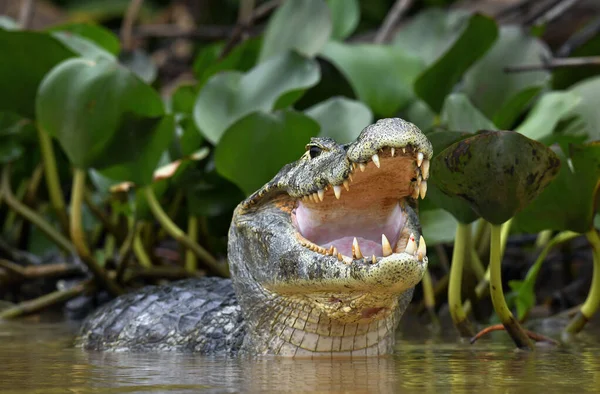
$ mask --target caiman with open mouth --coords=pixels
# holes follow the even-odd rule
[[[234,213],[229,233],[228,251],[231,279],[209,278],[184,280],[164,286],[153,286],[119,297],[96,311],[83,325],[79,341],[83,348],[101,350],[186,350],[207,354],[233,354],[299,356],[374,356],[392,353],[396,328],[412,297],[414,287],[422,278],[427,266],[426,248],[417,215],[418,198],[426,195],[432,147],[425,135],[413,124],[398,118],[381,120],[365,128],[353,143],[340,145],[330,138],[312,138],[300,160],[283,167],[271,181],[238,205]]]

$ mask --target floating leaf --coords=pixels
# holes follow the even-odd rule
[[[440,112],[445,98],[453,89],[464,73],[479,59],[488,51],[498,36],[498,29],[493,19],[479,14],[476,14],[470,17],[467,27],[448,50],[433,64],[422,73],[415,82],[415,92],[436,112]]]
[[[488,119],[472,104],[467,96],[461,93],[455,93],[446,97],[441,113],[441,122],[445,125],[448,130],[455,131],[463,131],[473,133],[480,130],[490,130],[496,128],[494,124]]]
[[[352,34],[358,25],[360,18],[360,6],[358,0],[327,0],[327,3],[331,11],[332,25],[331,39],[343,40]]]
[[[153,82],[156,79],[158,72],[157,66],[153,62],[150,56],[145,51],[139,50],[134,50],[134,51],[123,53],[119,56],[119,61],[128,68],[143,81],[149,84]]]
[[[296,0],[283,3],[274,13],[271,17],[265,32],[262,48],[259,58],[261,62],[275,55],[294,50],[303,55],[310,58],[316,55],[329,39],[332,29],[330,11],[324,0]]]
[[[38,85],[47,73],[57,64],[70,57],[74,57],[75,53],[48,34],[28,31],[7,31],[0,29],[0,52],[2,59],[0,63],[0,111],[9,111],[17,113],[23,116],[33,118],[35,110],[34,104]]]
[[[333,97],[306,110],[305,113],[318,122],[321,128],[319,136],[332,138],[339,143],[348,143],[354,141],[365,127],[369,125],[373,122],[373,116],[369,108],[360,102],[341,97]]]
[[[589,140],[600,140],[600,112],[597,103],[600,102],[600,76],[582,81],[572,87],[569,91],[581,98],[581,99],[570,114],[575,115],[581,118],[584,124],[584,129],[587,134]]]
[[[346,44],[332,41],[327,44],[320,55],[332,63],[346,76],[353,88],[358,98],[369,106],[377,116],[387,117],[395,115],[397,111],[409,104],[414,98],[412,87],[413,82],[423,67],[422,61],[415,57],[408,55],[401,50],[390,46],[366,44]]]
[[[510,66],[539,63],[541,58],[550,56],[550,52],[546,45],[538,39],[528,35],[521,28],[512,26],[501,27],[499,37],[491,50],[464,75],[464,90],[476,106],[501,129],[510,129],[517,118],[540,90],[548,86],[550,81],[550,73],[544,70],[524,73],[506,73],[504,69]]]
[[[457,221],[451,213],[443,209],[436,209],[432,210],[422,210],[419,215],[419,220],[423,229],[423,235],[426,240],[428,246],[442,243],[451,242],[454,240],[456,232]]]
[[[72,59],[64,62],[53,69],[44,79],[40,86],[36,104],[36,115],[41,127],[58,140],[74,166],[81,168],[93,167],[99,161],[106,167],[112,156],[112,152],[108,156],[106,149],[120,137],[119,133],[136,133],[147,128],[155,128],[164,113],[162,101],[157,92],[134,76],[130,71],[114,62],[102,58],[96,63],[83,59]],[[134,148],[125,144],[125,148]]]
[[[316,84],[320,77],[318,64],[314,60],[308,59],[294,53],[286,53],[274,57],[267,61],[258,65],[247,73],[243,74],[235,72],[220,73],[211,78],[201,90],[196,101],[193,114],[195,122],[204,135],[211,143],[216,144],[227,128],[244,116],[255,111],[271,111],[276,107],[278,100],[287,93],[305,89]]]
[[[61,42],[70,49],[81,56],[91,60],[95,60],[101,57],[104,57],[110,59],[114,59],[114,55],[107,51],[90,40],[68,32],[56,31],[58,32],[51,32],[52,36]]]
[[[524,209],[515,219],[515,226],[524,231],[531,232],[538,232],[546,229],[557,230],[569,230],[580,233],[586,233],[593,225],[596,200],[600,194],[600,142],[595,142],[583,145],[571,145],[568,159],[563,152],[557,148],[557,153],[563,163],[556,178],[540,195],[535,201]],[[567,164],[570,158],[571,165]]]
[[[296,160],[303,154],[305,145],[311,138],[319,133],[319,124],[303,114],[289,110],[285,110],[272,114],[257,111],[241,119],[230,127],[223,136],[220,142],[216,148],[215,157],[216,168],[219,173],[236,184],[248,195],[262,186],[267,182],[286,164]]]
[[[560,168],[560,161],[556,154],[542,144],[517,133],[509,131],[486,131],[454,143],[434,158],[436,183],[444,193],[461,197],[470,204],[474,211],[492,224],[502,224],[524,208],[543,191],[548,184],[557,174]]]
[[[216,217],[232,211],[238,203],[244,199],[244,194],[237,186],[214,171],[206,173],[195,173],[189,170],[177,183],[185,189],[189,212],[197,216]]]
[[[91,41],[111,54],[116,56],[120,50],[120,45],[119,38],[112,32],[104,27],[88,23],[67,23],[59,25],[53,26],[47,31],[56,32],[64,32],[79,36]]]

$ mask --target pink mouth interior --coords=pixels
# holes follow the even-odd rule
[[[394,251],[406,222],[401,200],[409,194],[410,182],[415,170],[412,157],[388,157],[380,158],[381,168],[377,168],[371,161],[364,172],[357,169],[353,174],[354,181],[350,183],[350,190],[343,189],[340,200],[336,199],[331,188],[326,191],[324,201],[317,203],[310,201],[299,201],[292,217],[293,221],[301,235],[315,244],[328,249],[333,246],[343,255],[352,257],[352,243],[356,236],[363,257],[382,256],[382,233],[386,236]]]

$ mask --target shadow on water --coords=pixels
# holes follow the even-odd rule
[[[85,352],[71,347],[75,328],[62,324],[0,323],[0,393],[87,393],[92,392],[123,393],[262,392],[266,391],[355,392],[531,392],[542,390],[546,392],[588,392],[600,389],[600,337],[596,328],[583,335],[574,346],[542,349],[534,353],[517,352],[513,350],[510,342],[500,333],[473,346],[448,338],[434,337],[425,329],[418,333],[399,335],[396,354],[388,357],[353,360],[346,359],[322,360],[260,359],[256,360],[207,358],[189,354],[155,353],[138,354]]]

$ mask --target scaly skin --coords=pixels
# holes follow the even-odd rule
[[[183,292],[195,300],[214,297],[200,285],[185,293],[186,286],[174,284],[158,289],[146,290],[147,295],[168,293],[170,288],[179,286],[173,297],[164,298],[160,310],[149,313],[136,312],[136,296],[128,295],[99,310],[84,325],[80,342],[85,348],[130,350],[161,349],[189,349],[208,354],[234,354],[295,356],[300,357],[363,356],[389,354],[393,349],[395,329],[412,296],[414,286],[421,280],[427,265],[426,251],[416,212],[418,195],[424,196],[432,146],[417,127],[400,119],[385,119],[365,128],[353,144],[339,145],[327,138],[313,138],[301,159],[285,166],[271,181],[240,204],[235,210],[230,229],[228,256],[237,303],[218,296],[203,319],[197,318],[203,307],[193,308],[198,329],[189,329],[182,334],[180,320],[187,307],[175,299]],[[345,243],[346,231],[361,231],[371,228],[394,235],[390,241],[384,235],[379,250],[366,234],[359,243],[355,237],[351,252]],[[221,332],[221,345],[215,345],[205,332]],[[160,320],[161,335],[152,334],[158,316],[171,316]],[[328,236],[338,240],[331,243],[308,239]],[[374,250],[373,255],[363,257],[359,245],[362,241],[364,250]],[[227,303],[226,319],[215,304]],[[340,194],[343,184],[349,188]]]

